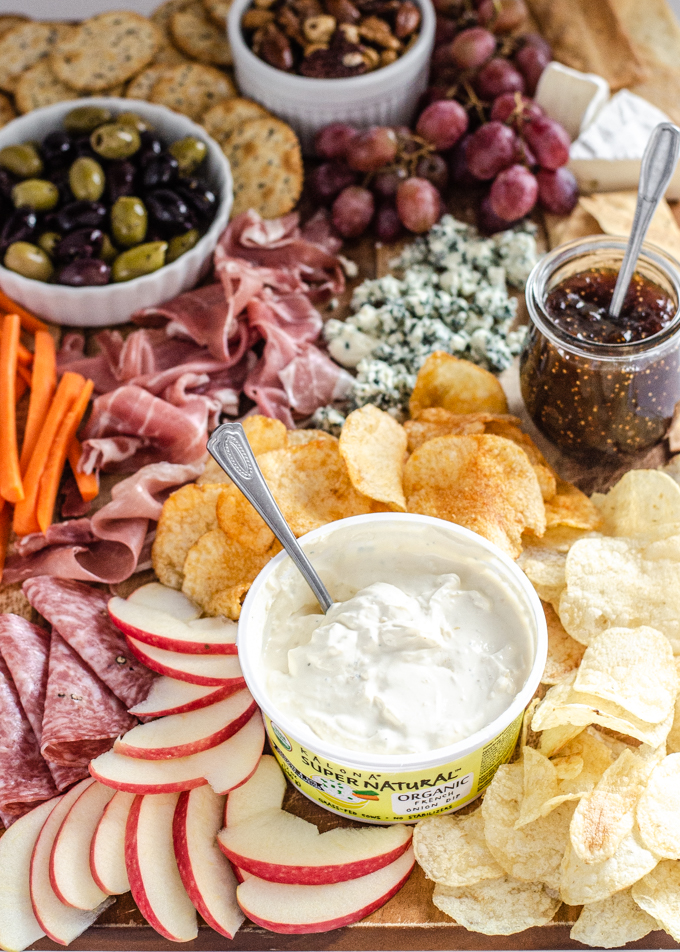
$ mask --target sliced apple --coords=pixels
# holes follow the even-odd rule
[[[233,685],[245,686],[237,655],[213,655],[182,653],[168,650],[144,643],[130,636],[126,636],[131,651],[144,664],[152,670],[175,679],[208,686]]]
[[[209,785],[181,793],[176,807],[173,825],[174,850],[183,884],[193,904],[210,927],[231,940],[243,921],[244,916],[236,900],[237,881],[229,862],[216,845],[216,835],[222,825],[225,798],[214,793]]]
[[[256,924],[276,933],[299,934],[329,931],[343,927],[364,918],[387,902],[407,881],[415,862],[413,850],[409,849],[392,863],[375,872],[348,881],[323,885],[287,885],[250,877],[237,887],[237,899],[243,911]]]
[[[114,597],[108,602],[108,609],[111,620],[125,634],[141,642],[164,650],[203,655],[229,655],[237,653],[236,642],[237,624],[222,618],[195,619],[185,622],[167,613],[130,600]]]
[[[367,875],[393,862],[407,850],[411,840],[412,830],[406,826],[367,827],[360,829],[337,828],[321,834],[314,824],[280,809],[269,808],[232,827],[228,826],[220,832],[218,839],[220,847],[234,864],[260,878],[281,883],[314,885],[336,883]]]
[[[31,858],[36,841],[45,821],[61,798],[55,798],[39,805],[11,825],[0,838],[0,948],[13,952],[20,952],[44,936],[44,932],[33,911],[29,882]]]
[[[136,794],[120,791],[113,791],[114,795],[105,808],[91,841],[90,854],[90,869],[94,880],[102,891],[110,895],[124,894],[130,890],[125,861],[125,830],[130,809]]]
[[[165,760],[188,756],[218,745],[238,732],[256,711],[256,703],[246,688],[212,705],[190,713],[167,716],[133,728],[114,743],[114,751],[127,756],[150,760]]]
[[[178,798],[177,793],[166,793],[153,796],[137,796],[133,802],[127,821],[125,844],[125,859],[132,895],[141,913],[158,933],[171,941],[186,942],[196,938],[198,933],[196,912],[181,880],[173,847],[173,818]]]
[[[271,809],[281,809],[286,791],[286,779],[273,755],[263,755],[252,777],[244,784],[231,792],[227,799],[224,820],[224,825],[230,827],[249,819],[260,812]]]
[[[92,839],[105,808],[114,795],[115,791],[99,783],[95,782],[88,785],[73,804],[60,827],[51,850],[49,874],[51,885],[56,895],[62,903],[83,910],[92,910],[104,901],[109,892],[100,888],[92,876],[89,859]]]
[[[53,845],[62,823],[73,805],[81,794],[94,782],[92,778],[87,778],[64,794],[47,817],[35,843],[30,864],[30,892],[34,915],[46,935],[54,941],[63,945],[67,945],[88,928],[97,918],[102,911],[115,901],[111,897],[107,898],[91,911],[85,911],[68,906],[62,903],[53,890],[50,879],[50,857]]]
[[[149,693],[145,700],[129,709],[130,714],[140,717],[158,717],[174,714],[187,713],[210,705],[242,689],[240,683],[219,685],[219,687],[199,685],[162,676],[154,679]]]
[[[217,746],[190,756],[171,760],[145,760],[125,756],[112,750],[101,755],[90,763],[90,772],[100,782],[120,790],[135,793],[156,793],[179,792],[201,786],[207,782],[218,793],[224,794],[244,783],[256,769],[264,744],[264,729],[260,715],[257,711],[236,734]]]
[[[188,622],[201,617],[201,608],[181,592],[157,582],[152,582],[138,588],[128,597],[128,601],[133,603],[164,612],[181,621]]]

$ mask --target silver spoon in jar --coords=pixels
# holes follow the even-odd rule
[[[642,244],[653,216],[666,190],[677,164],[680,153],[680,129],[670,122],[665,122],[657,125],[650,136],[642,158],[636,209],[631,232],[617,279],[608,315],[615,319],[619,317],[635,268]]]
[[[334,603],[326,588],[296,539],[272,494],[257,463],[242,425],[236,422],[222,424],[215,429],[207,444],[208,451],[250,502],[273,532],[310,586],[325,614]]]

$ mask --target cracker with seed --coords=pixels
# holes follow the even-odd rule
[[[227,17],[233,0],[202,0],[203,6],[210,20],[218,26],[224,28],[226,24]]]
[[[232,212],[234,216],[251,208],[255,209],[264,219],[275,218],[288,212],[294,207],[301,193],[303,181],[303,166],[299,141],[293,130],[279,119],[272,117],[248,121],[235,130],[222,147],[230,163],[234,182],[234,204]]]
[[[154,57],[162,42],[162,33],[150,20],[136,13],[125,11],[113,11],[94,16],[75,27],[69,38],[58,43],[51,55],[51,64],[54,72],[61,81],[80,91],[101,91],[126,81],[143,69]]]
[[[183,10],[175,12],[170,19],[170,31],[174,45],[189,56],[201,62],[221,66],[232,65],[232,51],[225,30],[215,25],[207,16],[199,0]]]
[[[198,63],[189,63],[168,68],[167,73],[156,82],[149,98],[150,102],[162,104],[197,121],[210,107],[223,100],[236,96],[237,92],[233,81],[226,75],[214,67]]]
[[[40,60],[48,55],[60,38],[61,31],[53,24],[34,22],[30,21],[12,28],[0,38],[0,88],[8,92],[14,92],[21,74],[28,70]]]
[[[235,97],[221,102],[207,111],[201,119],[201,123],[208,133],[222,145],[232,133],[243,123],[254,119],[267,118],[271,114],[261,105],[251,100],[240,97]]]
[[[167,66],[155,64],[147,67],[130,81],[125,93],[125,97],[140,100],[148,100],[157,81],[165,75],[168,69]]]
[[[48,59],[42,59],[20,76],[15,93],[15,100],[18,111],[23,114],[39,108],[60,102],[78,99],[78,93],[70,87],[63,83],[55,76]]]
[[[29,22],[29,18],[21,15],[0,15],[0,37],[3,36],[12,29],[25,23]]]
[[[176,65],[186,62],[187,57],[175,47],[170,30],[170,19],[174,13],[192,4],[196,0],[167,0],[152,12],[150,18],[160,31],[162,35],[161,45],[153,60],[153,64]]]
[[[14,118],[16,117],[16,113],[11,101],[10,98],[1,93],[0,94],[0,127],[4,126]]]
[[[168,42],[161,45],[152,62],[152,65],[162,65],[169,66],[180,65],[190,61],[188,57],[174,46],[172,43]]]

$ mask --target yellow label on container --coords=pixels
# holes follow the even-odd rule
[[[521,714],[493,740],[467,756],[443,765],[400,773],[360,770],[338,764],[319,756],[285,733],[265,715],[265,725],[274,754],[288,779],[308,797],[332,811],[370,822],[390,822],[414,820],[458,809],[480,794],[490,782],[498,767],[510,759],[518,737],[523,715]]]

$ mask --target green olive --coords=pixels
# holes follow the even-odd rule
[[[121,253],[114,261],[112,267],[112,277],[114,282],[123,282],[154,272],[165,265],[165,257],[168,245],[163,241],[157,241],[136,246]]]
[[[31,143],[6,146],[0,150],[0,166],[21,179],[33,178],[39,176],[43,170],[43,162],[35,145]]]
[[[108,234],[104,233],[102,247],[99,255],[100,259],[110,264],[114,260],[118,253]]]
[[[140,149],[141,142],[139,133],[134,126],[116,123],[109,123],[99,127],[90,135],[90,144],[96,153],[106,159],[127,159]]]
[[[68,113],[64,119],[64,128],[66,132],[77,135],[82,135],[90,133],[98,127],[106,123],[111,122],[113,116],[111,111],[105,107],[87,106],[82,106],[74,109]]]
[[[166,257],[166,263],[169,264],[194,247],[200,238],[200,232],[196,229],[191,229],[182,234],[174,237],[169,242]]]
[[[20,274],[25,277],[45,282],[53,276],[54,269],[49,257],[41,248],[36,245],[21,241],[10,244],[6,252],[4,260],[5,267]]]
[[[139,133],[146,131],[151,130],[153,127],[137,113],[129,111],[131,112],[124,112],[117,116],[116,121],[118,124],[129,125],[134,127]]]
[[[56,232],[48,231],[41,234],[38,239],[38,246],[51,258],[53,257],[57,246],[62,239],[62,236]]]
[[[72,164],[69,170],[69,185],[72,193],[77,200],[98,201],[104,192],[105,184],[105,175],[101,165],[93,158],[85,156],[76,159]]]
[[[144,241],[147,228],[147,213],[144,203],[138,198],[131,196],[125,196],[117,199],[111,210],[111,228],[113,239],[116,243],[125,247],[136,245]]]
[[[182,175],[188,175],[194,172],[201,164],[204,160],[207,154],[207,145],[201,140],[193,136],[189,136],[171,143],[169,151],[178,162],[179,166],[179,173]]]
[[[55,207],[59,200],[59,192],[56,186],[51,181],[35,178],[30,178],[16,184],[12,190],[12,202],[16,208],[27,208],[39,212],[49,211]]]

